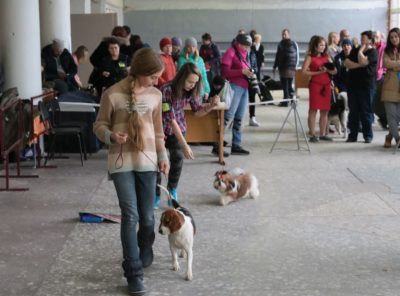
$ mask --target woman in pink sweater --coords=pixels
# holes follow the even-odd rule
[[[248,155],[250,152],[242,148],[241,144],[242,138],[242,132],[241,130],[243,118],[248,105],[248,77],[254,75],[250,69],[250,64],[248,56],[249,51],[253,41],[249,35],[239,34],[236,38],[232,45],[225,53],[222,58],[221,73],[229,81],[234,93],[230,107],[225,113],[224,120],[225,127],[233,120],[231,154],[242,155]]]

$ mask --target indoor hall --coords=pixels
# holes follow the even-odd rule
[[[399,270],[399,186],[398,153],[382,147],[387,133],[376,120],[372,126],[374,137],[371,143],[364,143],[361,136],[356,143],[346,143],[346,138],[331,132],[332,142],[307,143],[291,107],[280,107],[276,104],[256,107],[257,120],[262,124],[256,128],[248,125],[249,118],[246,111],[243,127],[243,146],[250,150],[250,156],[232,155],[225,157],[225,167],[218,163],[218,158],[210,153],[212,146],[191,144],[195,159],[185,161],[178,191],[180,203],[191,211],[196,222],[197,230],[194,240],[193,281],[185,281],[185,259],[178,259],[182,270],[173,272],[167,237],[160,235],[158,229],[161,214],[167,207],[166,195],[162,195],[160,209],[155,210],[156,234],[153,265],[144,269],[144,283],[149,295],[397,295]],[[122,255],[119,223],[79,223],[79,212],[92,212],[119,215],[118,201],[114,186],[107,176],[107,150],[103,148],[89,154],[82,167],[78,153],[66,153],[69,159],[50,159],[47,164],[58,168],[32,168],[33,161],[22,162],[22,173],[40,176],[36,178],[9,179],[12,188],[30,188],[24,192],[0,192],[0,213],[3,219],[0,229],[0,295],[128,295],[121,265]],[[284,21],[272,28],[266,17],[259,25],[253,18],[257,13],[284,14],[277,1],[268,1],[270,8],[262,6],[262,1],[253,1],[249,4],[229,9],[205,2],[204,7],[195,7],[188,1],[180,12],[164,6],[164,1],[125,1],[125,11],[113,1],[71,1],[71,27],[74,32],[73,14],[84,14],[90,5],[93,12],[114,11],[115,21],[128,25],[153,47],[158,49],[158,40],[165,35],[194,36],[198,39],[209,29],[186,27],[161,32],[154,28],[146,27],[144,20],[165,13],[173,19],[184,11],[186,19],[196,10],[198,19],[211,12],[229,17],[241,11],[246,17],[230,31],[217,22],[221,32],[209,30],[224,51],[240,27],[248,30],[256,28],[266,42],[266,57],[263,74],[271,73],[273,54],[280,39],[280,30],[286,26]],[[304,11],[289,11],[301,9],[294,3],[303,2],[301,8],[314,15],[345,15],[347,19],[364,16],[365,25],[349,23],[344,26],[335,23],[308,27],[293,16],[287,26],[300,46],[300,54],[304,57],[309,37],[315,33],[327,36],[328,32],[346,27],[357,37],[364,28],[388,32],[387,20],[373,21],[375,17],[388,16],[387,1],[341,1],[353,4],[347,11],[330,1],[284,1],[290,17],[298,13],[306,16]],[[260,196],[256,200],[246,199],[223,206],[219,204],[220,193],[212,187],[216,170],[237,168],[253,173],[259,181]],[[308,86],[302,86],[297,93],[298,103],[296,110],[307,134]],[[29,98],[40,93],[42,82],[18,85],[21,97]],[[283,99],[281,90],[271,92],[275,102]],[[231,144],[231,131],[227,128],[224,139]],[[10,79],[21,79],[5,73],[7,87]],[[11,67],[1,60],[6,73]],[[71,34],[71,49],[77,47]],[[40,60],[31,62],[33,66],[37,63],[40,72]],[[11,164],[11,172],[15,174],[15,164]]]

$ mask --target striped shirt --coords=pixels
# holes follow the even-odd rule
[[[184,107],[189,103],[193,112],[197,112],[203,108],[200,101],[200,98],[195,98],[190,95],[181,99],[172,97],[171,81],[161,87],[162,97],[162,115],[164,131],[165,135],[169,136],[174,134],[171,125],[171,121],[175,119],[182,133],[185,134],[187,129],[186,121],[185,118]]]

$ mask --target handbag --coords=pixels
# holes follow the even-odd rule
[[[220,99],[221,102],[225,103],[226,107],[226,109],[229,109],[233,98],[234,92],[230,85],[229,81],[225,81],[224,87],[223,87],[218,95],[219,95]]]

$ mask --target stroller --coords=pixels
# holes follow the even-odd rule
[[[273,99],[272,95],[270,91],[278,90],[282,90],[282,86],[280,81],[273,80],[270,76],[266,75],[265,75],[262,80],[259,84],[261,94],[259,99],[263,102],[268,101],[272,101]]]

